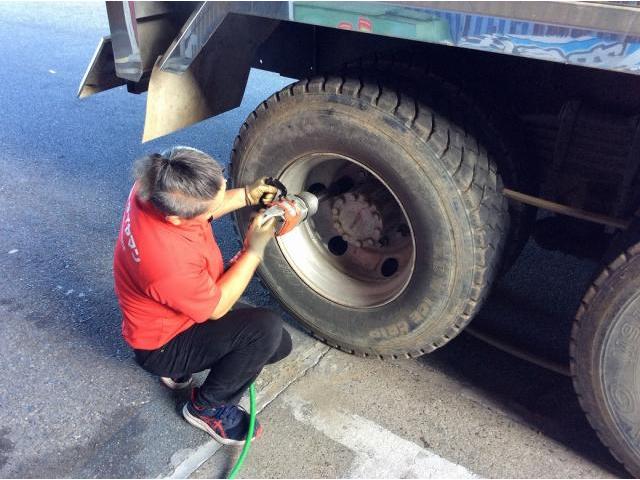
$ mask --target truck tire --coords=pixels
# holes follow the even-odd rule
[[[418,356],[436,349],[458,334],[482,304],[495,275],[508,225],[507,203],[501,192],[501,181],[494,164],[474,138],[412,98],[380,85],[355,78],[318,77],[297,82],[270,97],[248,116],[234,144],[232,155],[233,184],[242,185],[262,176],[276,176],[293,192],[322,186],[339,193],[321,204],[317,214],[299,227],[269,244],[258,274],[282,304],[319,339],[346,352],[381,357]],[[252,212],[237,210],[235,219],[241,232],[245,232]]]
[[[473,91],[473,86],[466,84],[463,79],[451,80],[433,72],[428,59],[409,50],[391,53],[377,54],[345,65],[342,71],[345,76],[357,72],[360,77],[382,79],[388,84],[414,97],[454,123],[476,138],[485,148],[496,165],[505,188],[537,196],[540,181],[535,158],[528,154],[524,131],[520,121],[505,98],[484,95]],[[537,211],[535,207],[518,202],[509,199],[509,229],[502,258],[501,272],[506,272],[515,261],[533,232]]]
[[[587,291],[577,312],[573,327],[571,345],[571,369],[574,386],[583,409],[602,442],[608,447],[615,458],[623,464],[632,475],[640,478],[640,242],[630,246],[605,267]]]

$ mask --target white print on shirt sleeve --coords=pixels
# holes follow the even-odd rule
[[[127,201],[123,217],[123,229],[124,235],[122,241],[124,243],[124,236],[127,240],[126,243],[131,253],[133,260],[137,263],[141,262],[140,254],[137,248],[135,240],[131,231],[131,222],[130,215],[131,203],[133,192],[133,188]],[[123,248],[126,247],[123,243]]]

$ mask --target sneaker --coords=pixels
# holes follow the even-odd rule
[[[184,389],[190,386],[193,382],[193,378],[190,374],[179,378],[161,377],[160,376],[160,380],[164,385],[173,390],[177,390]]]
[[[223,405],[216,407],[203,407],[196,404],[194,400],[195,393],[191,400],[184,405],[182,414],[188,423],[206,432],[221,444],[228,445],[244,445],[248,430],[250,416],[248,412],[238,405]],[[254,435],[252,440],[254,440],[262,434],[262,428],[256,419],[254,427]]]

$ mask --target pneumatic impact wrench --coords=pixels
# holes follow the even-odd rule
[[[260,215],[259,222],[262,224],[272,218],[276,219],[275,236],[281,236],[287,233],[316,213],[318,209],[318,204],[323,195],[316,195],[312,193],[304,191],[297,194],[288,194],[287,189],[279,180],[269,177],[266,181],[266,183],[278,188],[278,193],[273,201],[265,203],[261,200],[261,204],[265,209]]]
[[[260,205],[265,209],[260,216],[261,224],[272,218],[276,219],[275,236],[281,236],[289,232],[315,214],[320,203],[331,198],[346,193],[354,187],[354,181],[349,176],[343,176],[326,187],[320,183],[316,183],[310,186],[308,191],[303,191],[297,194],[288,194],[286,186],[277,179],[270,177],[266,179],[266,183],[277,188],[278,192],[274,200],[266,203],[261,200]]]

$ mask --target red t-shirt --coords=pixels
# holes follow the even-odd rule
[[[140,200],[136,194],[138,186],[134,185],[127,201],[115,250],[113,262],[115,290],[123,317],[122,332],[125,339],[133,348],[150,350],[159,348],[180,333],[197,323],[207,321],[220,299],[220,291],[215,281],[222,275],[224,268],[221,252],[214,238],[211,226],[208,221],[188,220],[177,226],[166,221],[161,213],[151,203]]]

